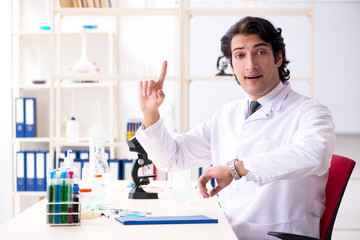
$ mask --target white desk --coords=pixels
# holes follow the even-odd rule
[[[170,189],[166,187],[161,187],[165,184],[153,181],[147,191],[157,191],[160,199],[154,200],[134,200],[128,199],[128,193],[130,189],[125,187],[127,183],[123,182],[118,182],[113,186],[114,190],[108,201],[103,204],[113,208],[120,208],[141,211],[152,211],[152,216],[189,215],[205,215],[209,217],[218,219],[219,223],[215,224],[180,224],[158,225],[134,225],[130,226],[121,224],[112,217],[108,218],[98,218],[90,220],[81,220],[81,226],[50,226],[46,225],[46,204],[45,200],[41,201],[7,222],[0,226],[0,239],[8,240],[13,239],[60,240],[75,239],[79,240],[88,239],[102,239],[106,240],[117,239],[124,239],[128,240],[135,239],[160,239],[175,240],[179,239],[184,240],[194,239],[219,240],[236,239],[235,235],[222,212],[219,206],[216,198],[207,199],[203,199],[197,189],[194,189],[191,194],[191,201],[187,203],[177,203],[172,200],[172,193]]]

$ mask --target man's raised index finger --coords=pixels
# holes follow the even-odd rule
[[[160,83],[161,87],[163,86],[163,82],[164,82],[166,76],[167,66],[167,62],[166,60],[163,62],[162,69],[161,73],[159,77],[158,83]]]

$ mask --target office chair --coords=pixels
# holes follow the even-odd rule
[[[320,234],[321,240],[331,240],[331,237],[336,216],[344,193],[349,179],[355,165],[355,161],[345,157],[336,155],[332,155],[331,165],[329,169],[329,173],[328,180],[325,191],[326,193],[326,202],[325,204],[326,208],[321,220],[320,225]],[[281,239],[286,240],[320,240],[315,238],[295,234],[278,232],[268,232],[268,235],[274,236]]]

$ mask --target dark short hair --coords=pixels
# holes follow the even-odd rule
[[[279,68],[279,77],[282,82],[289,80],[290,76],[290,71],[286,67],[289,62],[286,58],[285,44],[283,38],[281,34],[283,29],[279,28],[275,28],[272,23],[265,19],[257,17],[252,17],[248,16],[243,18],[231,27],[230,28],[221,39],[221,50],[224,56],[230,60],[231,67],[232,65],[231,41],[234,36],[238,34],[247,35],[256,34],[262,39],[266,42],[271,44],[273,51],[274,59],[276,62],[276,57],[281,51],[283,60],[282,64]]]

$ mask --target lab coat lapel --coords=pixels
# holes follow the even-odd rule
[[[291,89],[290,83],[284,83],[284,87],[282,90],[274,99],[263,106],[245,120],[245,124],[252,121],[263,119],[271,119],[272,115],[281,110],[281,107],[283,103],[287,97]]]

